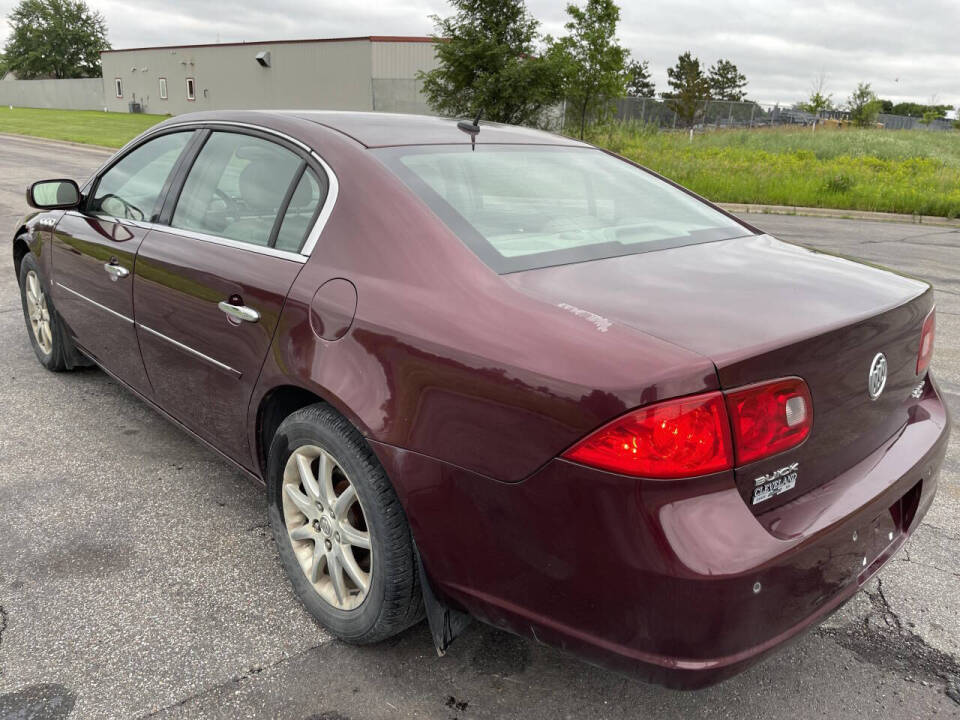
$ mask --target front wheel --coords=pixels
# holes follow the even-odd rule
[[[419,620],[423,614],[422,596],[410,532],[401,504],[381,465],[354,427],[327,405],[319,404],[296,411],[281,424],[273,440],[268,457],[269,516],[280,559],[298,597],[317,620],[339,638],[357,644],[375,643],[398,633]]]
[[[61,371],[68,368],[69,349],[61,321],[45,289],[36,257],[31,253],[27,253],[21,260],[19,278],[23,311],[32,346],[39,362],[50,371]]]

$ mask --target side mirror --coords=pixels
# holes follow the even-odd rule
[[[78,185],[75,181],[68,179],[55,179],[36,182],[29,186],[26,193],[26,201],[31,207],[42,210],[65,209],[75,208],[79,205],[81,197]]]

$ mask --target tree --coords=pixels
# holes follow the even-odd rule
[[[626,70],[627,75],[626,90],[626,94],[630,97],[653,98],[655,95],[655,84],[652,79],[648,66],[648,60],[638,61],[634,60],[627,65]]]
[[[19,79],[97,77],[101,75],[100,52],[111,48],[106,38],[107,30],[104,18],[98,11],[92,11],[83,0],[22,0],[8,17],[11,32],[4,50],[6,71],[13,71]]]
[[[829,93],[825,94],[826,80],[826,74],[822,72],[815,78],[811,88],[811,93],[807,101],[799,104],[799,109],[817,115],[821,112],[833,109],[832,94]]]
[[[912,102],[906,102],[894,103],[889,100],[880,100],[882,107],[881,112],[892,114],[921,118],[926,115],[932,118],[943,118],[952,109],[950,105],[935,104],[935,98],[932,98],[930,104],[924,104]]]
[[[551,52],[562,72],[565,96],[573,110],[579,124],[579,137],[583,138],[588,119],[601,119],[609,110],[612,103],[626,92],[626,66],[628,51],[620,46],[615,36],[620,14],[619,7],[611,0],[587,0],[583,7],[571,4],[566,7],[570,20],[564,25],[569,34],[551,44]]]
[[[456,15],[444,19],[434,14],[436,56],[440,66],[428,72],[419,71],[417,77],[423,82],[423,91],[431,107],[441,115],[471,117],[480,111],[486,120],[516,124],[540,124],[546,108],[558,102],[561,96],[559,71],[550,58],[538,54],[539,24],[528,12],[523,0],[450,0]]]
[[[712,99],[741,102],[745,97],[744,89],[747,84],[747,79],[738,69],[736,65],[728,60],[720,59],[710,68],[708,78]]]
[[[677,64],[667,70],[668,82],[672,90],[662,95],[676,114],[681,123],[686,126],[693,126],[697,118],[703,111],[706,102],[710,97],[710,81],[702,71],[699,59],[693,57],[690,50],[679,56]]]
[[[881,102],[871,88],[869,83],[859,83],[857,88],[848,100],[847,104],[852,122],[859,127],[865,127],[874,124],[882,106]]]

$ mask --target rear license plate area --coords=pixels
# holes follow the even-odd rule
[[[895,519],[893,508],[877,516],[860,530],[854,545],[859,557],[859,561],[856,565],[857,578],[858,584],[862,584],[871,576],[878,566],[885,562],[889,555],[888,550],[900,541],[902,531]]]
[[[862,584],[868,580],[901,544],[915,517],[922,489],[922,479],[916,484],[885,512],[881,514],[865,527],[863,549],[864,553],[860,561],[861,568],[857,578],[858,584]]]

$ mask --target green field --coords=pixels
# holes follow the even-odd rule
[[[70,111],[43,109],[0,107],[0,132],[27,135],[111,147],[119,147],[154,124],[164,120],[166,116],[141,114],[109,113],[94,111]]]
[[[659,132],[654,129],[624,125],[595,129],[587,139],[642,164],[716,202],[748,203],[863,210],[933,215],[955,218],[960,216],[960,132],[830,129],[790,128],[712,131],[695,135],[692,142],[686,133]]]
[[[716,202],[747,203],[862,210],[960,217],[960,132],[853,130],[790,128],[713,131],[695,135],[692,143],[686,133],[662,132],[640,126],[617,125],[592,129],[587,140],[633,159]],[[114,147],[118,147],[147,128],[162,120],[165,116],[14,108],[0,108],[0,131]]]

